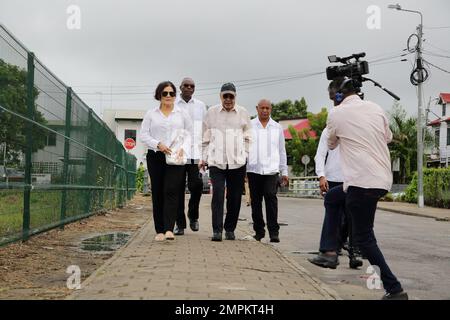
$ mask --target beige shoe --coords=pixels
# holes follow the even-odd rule
[[[160,242],[165,240],[165,237],[163,233],[159,233],[155,236],[154,240]]]
[[[168,231],[165,233],[165,238],[168,240],[174,240],[175,238],[174,234],[172,233],[174,232]]]

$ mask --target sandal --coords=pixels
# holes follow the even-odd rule
[[[154,240],[158,242],[164,241],[165,239],[165,238],[164,234],[160,233],[159,233],[155,236]]]
[[[172,233],[174,232],[168,231],[165,233],[165,238],[168,240],[174,240],[175,238],[174,234]]]

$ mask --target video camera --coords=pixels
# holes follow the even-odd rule
[[[344,65],[334,66],[330,66],[326,68],[326,74],[328,80],[334,80],[342,77],[346,77],[352,80],[351,82],[353,87],[358,94],[363,98],[363,93],[361,93],[361,89],[363,81],[370,81],[376,86],[380,88],[397,100],[400,100],[400,98],[392,92],[387,89],[383,87],[377,82],[369,78],[363,77],[363,75],[369,74],[369,66],[367,61],[360,61],[360,59],[366,56],[366,52],[362,52],[345,57],[337,57],[336,55],[328,56],[329,63],[341,63]],[[354,59],[353,62],[350,60]]]
[[[355,89],[361,88],[363,80],[365,79],[361,76],[369,73],[369,66],[367,61],[361,61],[358,59],[365,57],[365,52],[354,54],[347,57],[337,57],[336,55],[328,56],[329,63],[343,63],[343,65],[335,66],[328,66],[326,70],[327,80],[334,80],[341,77],[347,77],[353,80],[353,82]],[[351,62],[352,59],[355,59],[355,62]]]

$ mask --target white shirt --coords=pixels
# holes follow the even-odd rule
[[[341,167],[344,177],[344,191],[350,186],[365,188],[370,188],[383,189],[389,191],[392,185],[392,181],[391,164],[389,150],[387,145],[392,139],[392,133],[389,128],[389,122],[382,108],[378,105],[372,102],[362,100],[356,95],[351,95],[345,99],[338,107],[331,110],[328,118],[327,125],[329,134],[328,143],[330,149],[335,149],[339,142],[340,147]]]
[[[187,102],[179,96],[174,104],[178,106],[182,109],[186,110],[190,116],[192,123],[192,133],[191,140],[192,144],[191,151],[191,159],[199,160],[202,156],[201,149],[203,132],[202,128],[203,124],[203,121],[207,111],[206,105],[202,101],[192,98]]]
[[[328,137],[328,130],[329,129],[325,128],[322,133],[320,139],[317,151],[315,157],[316,174],[319,178],[323,176],[329,181],[336,182],[343,182],[343,177],[341,167],[339,145],[334,150],[330,150],[327,143]]]
[[[263,126],[258,118],[256,118],[251,120],[252,130],[252,136],[249,154],[249,160],[247,166],[247,172],[250,172],[262,175],[271,175],[279,173],[284,176],[288,176],[287,164],[287,160],[283,130],[280,124],[270,118],[265,128]]]
[[[141,126],[140,135],[140,140],[151,150],[158,151],[157,146],[159,142],[169,147],[176,137],[181,135],[184,139],[183,147],[189,159],[190,154],[192,123],[189,114],[184,110],[175,105],[172,111],[167,117],[162,113],[159,107],[149,110],[145,115]]]

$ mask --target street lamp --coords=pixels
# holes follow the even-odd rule
[[[422,70],[419,70],[417,83],[418,89],[418,108],[417,131],[417,162],[418,184],[418,208],[424,208],[423,181],[423,137],[422,139],[423,134],[422,129],[423,115],[422,108],[423,110],[422,101],[422,84],[424,81],[423,74]],[[421,19],[419,26],[417,27],[418,35],[417,33],[418,38],[417,53],[416,57],[418,65],[422,66],[422,48],[423,26],[423,16],[421,12],[413,10],[404,9],[398,4],[393,5],[388,5],[388,8],[391,9],[419,14]]]

